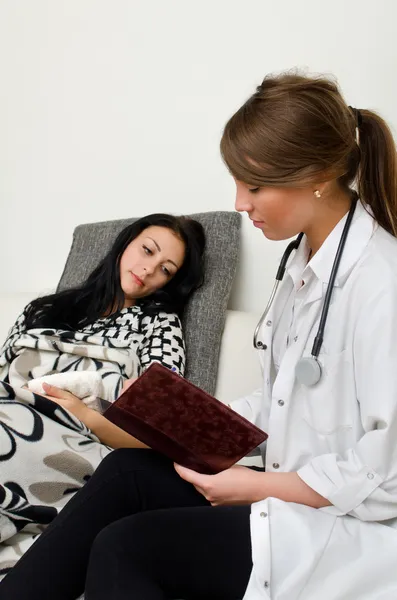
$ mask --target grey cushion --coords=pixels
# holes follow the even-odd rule
[[[237,265],[240,242],[241,219],[239,213],[219,211],[189,215],[201,223],[205,230],[207,242],[205,257],[205,283],[191,298],[184,314],[184,329],[187,348],[187,364],[186,377],[200,387],[213,394],[215,390],[220,346],[230,292]],[[127,219],[80,225],[74,231],[73,242],[58,288],[59,290],[72,287],[82,282],[97,265],[109,249],[118,233],[135,219]]]

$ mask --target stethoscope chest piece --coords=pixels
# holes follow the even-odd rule
[[[316,384],[320,381],[321,377],[321,366],[318,360],[312,356],[310,357],[305,357],[300,359],[297,364],[295,368],[295,373],[297,381],[301,384],[307,386],[312,386]]]

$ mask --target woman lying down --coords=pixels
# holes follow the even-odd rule
[[[0,354],[0,580],[76,491],[81,488],[111,449],[131,445],[133,438],[104,418],[101,413],[101,401],[113,402],[123,390],[153,362],[159,362],[183,376],[185,365],[185,350],[180,318],[187,300],[202,281],[202,260],[205,242],[202,226],[192,219],[156,213],[140,219],[124,229],[100,264],[80,287],[35,300],[27,306],[12,328]],[[56,390],[48,384],[65,389],[84,399],[77,408],[67,411],[68,405],[46,399],[56,396]]]

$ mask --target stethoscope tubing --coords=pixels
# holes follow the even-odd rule
[[[327,320],[331,298],[340,262],[344,249],[357,203],[357,196],[355,195],[352,202],[340,240],[333,264],[321,314],[319,326],[313,345],[311,356],[317,361],[323,340],[325,327]],[[263,313],[255,329],[253,339],[254,349],[266,349],[264,344],[258,338],[260,330],[266,318],[269,313],[277,292],[280,283],[284,276],[287,263],[292,251],[297,250],[304,234],[300,233],[295,240],[289,243],[283,255],[278,268],[274,285],[269,300]]]

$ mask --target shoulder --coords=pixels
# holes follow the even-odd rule
[[[397,282],[397,239],[382,228],[378,226],[367,246],[358,265],[360,275],[367,275],[367,283],[369,278],[374,282],[378,282],[385,286],[394,286]]]
[[[376,309],[397,315],[397,239],[379,226],[374,233],[357,265],[351,274],[349,289],[350,300],[356,307],[358,314]]]
[[[389,273],[393,275],[397,280],[397,238],[393,236],[381,227],[378,226],[371,239],[364,254],[365,263],[370,267],[382,270],[382,274]]]
[[[182,326],[180,318],[176,313],[170,313],[163,311],[153,314],[146,314],[142,313],[142,317],[141,321],[143,330],[150,327],[173,330],[182,331]]]

